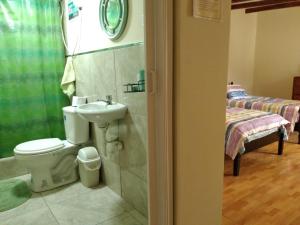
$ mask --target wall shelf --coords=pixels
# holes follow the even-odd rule
[[[122,86],[126,87],[126,91],[125,89],[124,93],[130,93],[141,92],[145,92],[145,81],[140,81],[137,83],[129,83]]]

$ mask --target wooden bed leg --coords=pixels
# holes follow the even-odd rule
[[[283,141],[284,137],[284,133],[283,132],[279,132],[279,136],[278,147],[278,155],[282,155],[283,153],[284,143],[284,139]]]
[[[241,157],[240,153],[238,153],[235,158],[234,160],[233,171],[233,175],[235,176],[239,176],[240,166],[240,161]]]
[[[298,144],[300,144],[300,122],[298,122],[295,124],[294,131],[298,132]],[[300,112],[299,113],[300,115]]]

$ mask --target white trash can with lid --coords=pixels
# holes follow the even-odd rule
[[[86,147],[81,149],[80,148],[77,158],[79,165],[79,171],[80,179],[83,185],[87,187],[94,187],[98,185],[99,183],[99,176],[101,164],[101,160],[99,155],[97,151],[94,147]]]

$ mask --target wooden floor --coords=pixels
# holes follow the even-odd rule
[[[224,190],[223,203],[223,225],[300,225],[300,145],[296,144],[297,140],[297,134],[293,134],[285,145],[283,156],[277,156],[277,144],[272,144],[260,149],[242,156],[241,163],[240,177],[232,177],[232,160],[228,159],[225,160]]]

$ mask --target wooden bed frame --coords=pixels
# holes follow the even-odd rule
[[[275,142],[278,141],[278,155],[282,155],[283,154],[284,142],[284,134],[279,129],[278,131],[270,134],[262,138],[251,141],[252,142],[245,143],[245,153],[249,152],[267,145]],[[240,168],[241,155],[242,154],[238,153],[233,162],[233,175],[235,176],[239,176]]]
[[[295,123],[295,126],[294,131],[298,132],[298,144],[300,144],[300,122],[296,122],[298,123]],[[299,115],[300,117],[300,113],[299,111]]]

